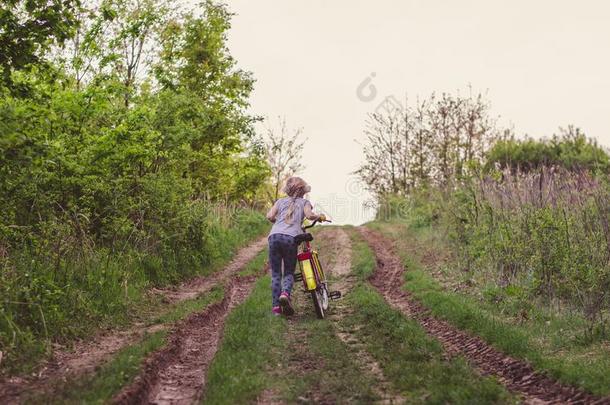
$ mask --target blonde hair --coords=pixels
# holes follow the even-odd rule
[[[291,201],[285,216],[285,223],[292,224],[295,206],[296,206],[296,198],[302,198],[305,194],[311,190],[311,188],[303,179],[299,177],[294,176],[289,178],[288,178],[283,189],[284,192],[290,197],[291,197]]]

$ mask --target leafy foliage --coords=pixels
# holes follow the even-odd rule
[[[454,264],[468,280],[485,280],[486,285],[483,294],[493,302],[510,296],[524,312],[535,302],[542,304],[545,308],[577,315],[582,319],[584,342],[590,342],[607,338],[607,318],[610,308],[610,277],[608,241],[610,237],[608,224],[610,208],[610,189],[606,179],[592,176],[589,172],[572,172],[559,168],[550,168],[528,173],[512,173],[508,170],[495,176],[473,177],[454,188],[419,190],[406,197],[383,199],[377,219],[386,220],[402,219],[404,226],[414,229],[431,226],[442,229],[447,236],[457,260]],[[389,204],[393,208],[384,210]]]
[[[15,85],[12,76],[12,72],[27,70],[32,68],[45,66],[47,62],[44,57],[45,51],[55,43],[61,44],[73,36],[76,22],[75,12],[80,4],[80,0],[51,0],[4,0],[3,5],[0,9],[0,68],[3,84],[15,94],[25,95],[28,87]]]
[[[458,191],[451,200],[449,223],[458,251],[467,262],[467,268],[476,271],[494,270],[497,285],[505,289],[514,289],[525,292],[524,297],[543,297],[550,303],[579,311],[589,322],[588,334],[590,339],[598,327],[603,327],[610,302],[608,290],[610,286],[608,215],[610,206],[610,190],[607,183],[584,172],[573,173],[562,170],[545,169],[534,173],[513,175],[505,173],[501,181],[487,177]]]
[[[561,129],[560,135],[556,135],[549,139],[537,140],[528,138],[521,140],[510,139],[497,142],[488,153],[486,165],[488,169],[496,168],[500,170],[509,169],[514,172],[519,171],[529,172],[545,167],[563,167],[569,170],[587,170],[604,173],[608,173],[610,166],[610,159],[605,149],[599,146],[595,140],[587,137],[577,128],[570,126],[565,130]]]
[[[250,74],[237,68],[225,45],[231,15],[224,6],[206,2],[198,15],[172,13],[163,1],[149,0],[136,3],[116,0],[79,8],[70,2],[25,2],[28,19],[38,19],[41,4],[52,4],[57,15],[78,19],[75,35],[60,34],[65,47],[37,47],[37,57],[46,60],[53,75],[42,74],[42,68],[22,69],[16,61],[7,60],[9,79],[0,88],[0,272],[0,350],[9,356],[3,363],[13,367],[21,360],[34,359],[48,347],[39,343],[84,334],[92,324],[118,321],[138,301],[148,286],[178,281],[227,258],[236,247],[262,232],[265,222],[263,216],[247,207],[255,207],[269,176],[269,167],[252,131],[253,118],[246,111],[253,82]],[[26,95],[14,93],[24,84],[30,89]]]

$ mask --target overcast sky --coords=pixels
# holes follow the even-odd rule
[[[538,137],[551,135],[560,126],[575,124],[610,147],[610,3],[603,1],[492,1],[488,0],[458,1],[423,0],[419,1],[291,0],[228,0],[229,8],[236,13],[229,39],[229,46],[240,67],[252,72],[257,80],[251,101],[253,113],[271,117],[273,123],[278,115],[285,116],[290,127],[303,127],[308,140],[304,153],[306,168],[301,175],[312,185],[311,199],[341,223],[362,223],[373,213],[360,208],[367,197],[350,174],[362,159],[363,128],[367,113],[373,111],[387,97],[393,95],[402,100],[406,92],[411,98],[437,92],[466,92],[470,84],[474,90],[487,91],[493,113],[501,117],[501,123],[513,125],[517,133]],[[357,97],[357,89],[362,84],[361,97]]]

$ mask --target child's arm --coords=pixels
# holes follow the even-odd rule
[[[268,212],[266,216],[269,221],[273,223],[275,223],[278,212],[277,201]]]
[[[323,214],[318,215],[313,212],[313,208],[309,202],[306,202],[304,206],[304,210],[305,216],[306,218],[312,221],[316,220],[320,220],[325,221],[326,219],[325,215]]]

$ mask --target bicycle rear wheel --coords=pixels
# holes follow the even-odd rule
[[[317,317],[320,319],[324,319],[325,313],[323,306],[323,301],[322,292],[319,288],[311,292],[312,299]]]
[[[320,295],[322,303],[322,307],[324,311],[327,311],[329,307],[329,296],[326,283],[322,283],[320,290]]]

